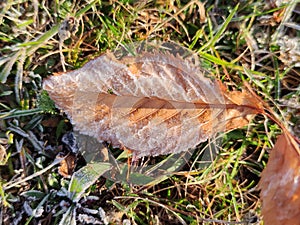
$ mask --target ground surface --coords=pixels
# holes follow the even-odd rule
[[[42,79],[56,73],[81,67],[84,63],[108,50],[124,44],[148,40],[173,41],[199,54],[204,67],[231,89],[241,89],[244,81],[248,82],[255,93],[271,106],[294,135],[299,136],[299,80],[300,53],[299,40],[299,4],[294,1],[249,1],[208,1],[204,4],[199,1],[79,1],[25,1],[0,1],[0,209],[0,221],[4,224],[76,224],[110,224],[261,224],[261,217],[258,185],[260,174],[268,160],[268,151],[273,147],[275,138],[281,131],[277,125],[263,116],[258,116],[246,127],[223,134],[218,140],[200,144],[194,154],[184,166],[172,176],[152,181],[146,185],[137,185],[114,181],[106,176],[97,179],[97,173],[90,183],[82,181],[83,193],[76,199],[79,203],[73,203],[74,197],[70,196],[70,178],[73,173],[86,165],[85,159],[79,154],[72,153],[72,137],[67,136],[73,129],[67,117],[55,107],[42,89]],[[203,164],[203,151],[213,144],[220,152],[210,164]],[[160,157],[153,159],[143,159],[145,163],[165,159]],[[56,162],[68,154],[69,158],[61,163]],[[21,183],[15,181],[27,178]],[[110,151],[120,153],[118,149]],[[106,170],[103,166],[98,171]]]

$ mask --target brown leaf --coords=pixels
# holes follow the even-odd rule
[[[299,154],[300,152],[299,147],[293,138],[287,134],[284,134],[279,136],[275,145],[270,155],[266,169],[263,171],[259,186],[261,190],[260,196],[262,201],[262,213],[265,225],[300,225],[300,168],[300,159]]]
[[[205,71],[196,63],[200,59],[193,57],[184,58],[166,51],[144,51],[134,56],[128,54],[121,58],[117,58],[109,52],[89,62],[80,69],[57,76],[52,76],[44,81],[44,87],[60,109],[67,113],[75,127],[81,133],[95,137],[100,141],[108,141],[115,147],[125,147],[133,151],[135,157],[173,153],[177,153],[193,147],[219,132],[225,131],[247,125],[253,115],[263,110],[260,101],[252,97],[249,93],[236,91],[228,92],[221,83],[205,77]]]
[[[69,177],[73,174],[75,166],[76,166],[76,156],[74,154],[70,153],[60,162],[60,165],[58,169],[59,174],[63,176],[64,177]]]

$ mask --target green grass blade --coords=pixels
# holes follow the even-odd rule
[[[87,189],[102,175],[111,168],[111,164],[102,162],[97,162],[99,163],[90,163],[74,173],[71,179],[69,186],[69,191],[71,195],[70,198],[74,201],[78,201],[86,190]]]
[[[44,111],[39,108],[34,108],[36,109],[20,110],[14,109],[8,112],[0,113],[0,119],[7,119],[19,117],[23,116],[27,116],[34,115],[40,113],[41,113]]]
[[[225,31],[229,24],[232,20],[233,17],[237,11],[239,6],[239,4],[238,3],[229,15],[222,25],[218,30],[217,33],[213,36],[211,40],[209,41],[204,45],[200,48],[199,52],[201,52],[205,49],[208,49],[214,46],[215,46],[216,42],[220,39],[221,36]]]
[[[2,70],[0,74],[0,82],[2,83],[6,83],[7,79],[7,78],[9,75],[13,66],[18,59],[21,53],[19,52],[17,52],[11,56],[9,60],[6,61],[6,64]]]
[[[76,222],[76,208],[72,207],[70,207],[64,214],[59,224],[60,225],[74,225],[78,224]]]

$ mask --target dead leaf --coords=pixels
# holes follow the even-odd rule
[[[95,137],[100,141],[108,141],[115,147],[125,147],[133,151],[135,157],[173,153],[178,153],[194,147],[217,133],[233,129],[247,125],[250,119],[256,114],[263,111],[261,102],[246,92],[233,91],[229,92],[221,82],[213,81],[206,77],[207,73],[198,65],[199,59],[194,55],[185,56],[179,48],[167,45],[160,49],[141,51],[134,56],[130,53],[124,54],[118,58],[113,54],[109,52],[89,62],[80,69],[65,73],[58,76],[52,76],[45,80],[43,85],[58,107],[66,112],[77,130],[81,133]]]
[[[63,176],[64,177],[68,178],[73,174],[76,164],[76,155],[69,153],[60,163],[60,165],[58,169],[59,174]]]
[[[300,152],[299,147],[293,138],[289,134],[284,134],[279,136],[273,149],[270,155],[266,169],[262,173],[259,187],[261,190],[260,196],[262,201],[262,213],[265,225],[300,225],[300,159],[299,154]]]

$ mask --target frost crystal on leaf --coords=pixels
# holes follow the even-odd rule
[[[168,43],[159,46],[151,44],[145,47],[141,45],[130,51],[116,51],[115,54],[108,52],[89,62],[79,69],[56,76],[52,76],[45,80],[43,85],[58,107],[67,113],[75,127],[80,133],[94,137],[101,141],[107,141],[115,147],[127,148],[132,151],[135,157],[150,156],[172,153],[178,153],[194,147],[217,133],[247,125],[252,116],[262,109],[261,103],[248,93],[235,91],[228,92],[221,82],[207,78],[207,72],[199,66],[199,58],[182,47]]]

